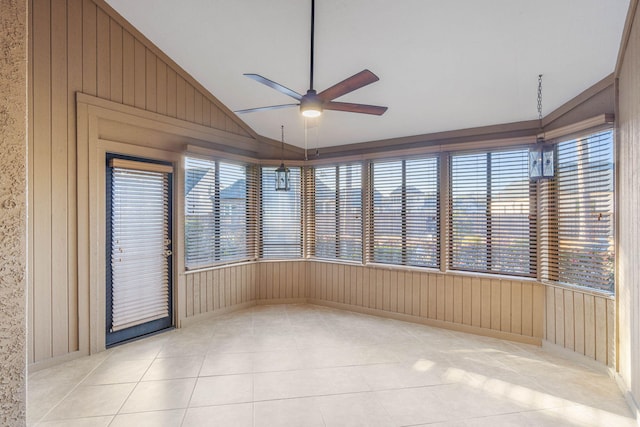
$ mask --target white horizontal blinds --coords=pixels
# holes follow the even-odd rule
[[[362,261],[362,166],[358,163],[354,164],[323,167],[314,168],[314,215],[315,221],[314,234],[314,253],[317,258],[340,259],[358,261]]]
[[[257,213],[257,200],[251,196],[251,189],[255,187],[254,168],[249,165],[237,164],[221,161],[207,160],[187,157],[185,162],[185,265],[187,269],[201,268],[224,262],[239,261],[253,258],[253,243]]]
[[[250,259],[248,244],[247,209],[248,190],[247,183],[247,166],[220,162],[218,162],[219,174],[219,225],[219,242],[217,259],[224,262]]]
[[[439,233],[438,157],[429,158],[374,162],[372,166],[373,212],[371,223],[373,239],[372,246],[372,261],[380,263],[433,267],[439,267],[439,253],[438,249]]]
[[[373,213],[370,223],[373,229],[372,254],[372,261],[377,263],[398,264],[403,264],[405,251],[403,235],[407,236],[403,230],[403,161],[394,161],[392,162],[376,162],[372,164],[371,182],[373,191]]]
[[[216,194],[218,190],[218,182],[215,161],[186,157],[185,162],[185,265],[187,269],[191,269],[213,265],[216,261],[216,256],[219,227],[219,221],[216,210]]]
[[[112,198],[111,221],[112,238],[111,259],[112,287],[112,324],[109,329],[113,332],[169,316],[169,272],[166,249],[169,242],[168,174],[159,172],[139,171],[114,167],[112,171]]]
[[[464,154],[451,155],[450,185],[449,252],[451,269],[527,276],[535,276],[536,266],[536,235],[535,231],[536,217],[534,184],[530,183],[528,177],[528,149]]]
[[[542,201],[543,214],[545,218],[543,254],[543,278],[571,284],[590,287],[613,292],[614,288],[614,246],[613,235],[614,207],[613,135],[610,130],[582,138],[559,143],[556,148],[557,157],[555,182],[546,186]]]
[[[301,193],[301,168],[297,167],[290,168],[290,191],[275,191],[275,167],[261,167],[261,212],[260,216],[261,234],[261,258],[268,259],[289,259],[302,257],[302,219],[301,210],[302,206]]]

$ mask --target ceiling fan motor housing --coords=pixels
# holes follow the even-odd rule
[[[302,114],[306,117],[318,117],[322,112],[322,100],[318,96],[315,90],[311,89],[310,88],[300,101],[300,109]]]

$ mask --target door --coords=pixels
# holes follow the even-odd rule
[[[172,326],[172,244],[171,240],[172,184],[172,165],[136,158],[107,155],[107,188],[106,291],[106,347],[168,328]]]

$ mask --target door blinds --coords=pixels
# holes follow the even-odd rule
[[[440,259],[439,254],[439,169],[437,156],[427,158],[374,162],[371,167],[371,175],[373,194],[373,209],[370,226],[373,238],[371,255],[373,262],[391,264],[431,267],[438,268]]]
[[[536,268],[536,217],[534,184],[530,183],[528,177],[528,149],[520,149],[507,151],[485,152],[469,154],[455,154],[451,156],[449,214],[449,261],[451,269],[528,276],[535,276]]]
[[[362,164],[355,164],[317,167],[313,171],[313,180],[314,186],[309,186],[315,190],[312,200],[314,200],[314,228],[309,232],[313,237],[313,254],[319,258],[362,261]]]
[[[266,259],[282,259],[301,258],[302,256],[301,171],[299,167],[290,168],[290,191],[275,191],[275,167],[263,167],[261,171],[261,201],[260,205],[261,247],[260,257]]]
[[[112,320],[111,331],[113,332],[169,316],[169,269],[167,258],[170,254],[166,248],[170,241],[169,230],[168,188],[169,182],[167,173],[134,170],[116,167],[112,168],[112,203],[111,218],[112,242],[111,255],[112,293]]]
[[[613,158],[613,131],[606,131],[583,138],[558,143],[556,147],[556,179],[541,183],[541,266],[543,279],[590,287],[612,292],[614,288],[613,195],[614,183]]]

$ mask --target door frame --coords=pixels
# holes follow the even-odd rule
[[[69,158],[68,168],[70,172],[71,190],[77,193],[77,205],[71,208],[71,212],[76,212],[78,216],[70,220],[77,225],[77,263],[71,267],[77,272],[77,295],[71,296],[78,301],[78,319],[77,338],[79,355],[92,354],[105,350],[106,311],[105,258],[106,213],[105,204],[105,154],[109,152],[170,162],[174,165],[173,186],[173,323],[179,329],[186,316],[186,282],[184,264],[184,155],[193,144],[201,148],[232,147],[238,149],[255,151],[256,142],[253,138],[193,123],[87,95],[82,93],[76,93],[76,120],[77,142],[76,156]]]
[[[171,240],[175,243],[179,237],[177,232],[180,226],[176,220],[180,202],[177,191],[179,179],[180,162],[181,156],[175,153],[106,140],[98,139],[92,157],[90,172],[90,193],[89,197],[91,201],[90,218],[91,225],[90,242],[92,242],[90,273],[92,277],[89,290],[90,296],[90,354],[102,351],[107,348],[106,340],[107,310],[107,250],[106,246],[107,238],[107,194],[106,190],[107,178],[107,155],[115,155],[128,158],[132,157],[170,163],[174,168],[173,177],[171,185],[172,209],[170,213]],[[176,326],[178,301],[177,294],[177,269],[176,262],[181,252],[175,251],[178,245],[174,244],[170,267],[171,281],[170,297],[171,311],[171,324]]]
[[[170,242],[168,246],[170,253],[167,264],[168,272],[168,316],[163,318],[150,321],[115,332],[108,333],[109,324],[112,320],[113,312],[108,308],[112,303],[112,293],[113,281],[109,276],[112,272],[111,268],[112,244],[112,229],[110,225],[110,216],[113,193],[109,187],[113,178],[109,172],[112,167],[108,165],[112,159],[130,160],[137,163],[141,163],[170,166],[174,168],[172,162],[162,161],[141,157],[125,155],[108,152],[105,156],[105,225],[106,229],[105,238],[105,291],[106,305],[105,344],[107,348],[121,344],[173,328],[175,324],[175,320],[173,316],[173,244],[173,206],[174,202],[173,193],[173,183],[175,171],[165,172],[168,176],[168,200],[169,208],[167,219]]]

